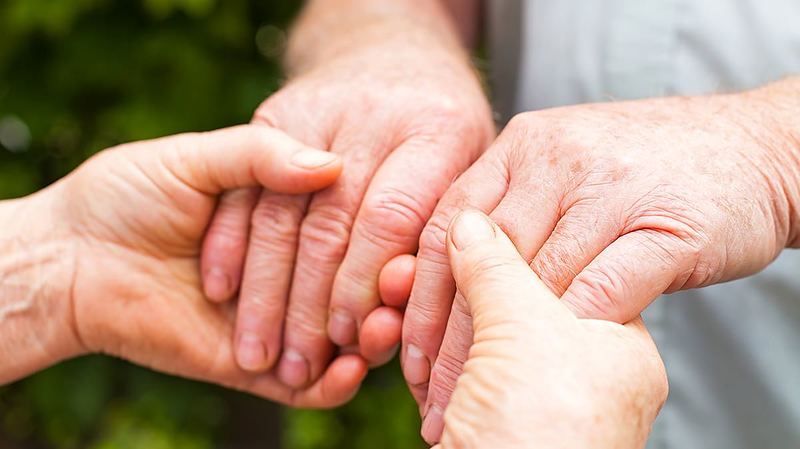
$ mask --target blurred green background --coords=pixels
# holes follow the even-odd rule
[[[286,39],[285,30],[301,6],[300,0],[0,0],[0,200],[29,194],[64,175],[94,152],[115,144],[181,132],[213,129],[247,121],[258,104],[281,85],[281,74],[278,61]],[[329,412],[288,410],[265,401],[212,386],[161,375],[113,359],[97,356],[67,362],[20,382],[0,389],[0,448],[88,448],[99,449],[126,448],[156,449],[255,448],[307,449],[416,448],[424,446],[417,436],[419,424],[416,408],[403,383],[396,362],[371,374],[358,397],[349,406]]]

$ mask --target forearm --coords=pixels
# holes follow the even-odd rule
[[[72,283],[72,244],[62,231],[64,224],[54,221],[49,199],[46,194],[40,193],[24,199],[0,202],[0,219],[4,226],[0,238],[0,384],[4,384],[35,372],[56,362],[75,355],[79,352],[80,345],[72,323],[72,314],[69,295]]]
[[[453,19],[455,23],[463,42],[469,47],[473,48],[478,44],[484,22],[483,15],[485,4],[484,0],[442,0],[440,1]]]
[[[440,0],[311,0],[292,31],[286,63],[288,71],[292,74],[302,73],[318,65],[361,51],[402,48],[406,51],[421,54],[443,56],[460,59],[468,64],[468,56],[462,43],[458,27]],[[473,31],[464,23],[460,28],[466,33]],[[426,59],[422,58],[419,63],[426,64]],[[462,17],[461,22],[472,20]],[[478,0],[469,0],[470,4]],[[398,55],[386,54],[390,57]]]
[[[742,113],[743,119],[749,122],[753,133],[767,150],[767,165],[771,165],[776,178],[771,183],[776,205],[777,229],[785,229],[787,247],[800,247],[800,76],[795,76],[743,94],[745,106]]]

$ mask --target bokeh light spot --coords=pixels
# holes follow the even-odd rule
[[[9,115],[0,119],[0,144],[8,150],[14,153],[24,152],[29,148],[31,137],[30,131],[26,123],[15,116]]]

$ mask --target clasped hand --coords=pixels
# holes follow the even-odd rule
[[[14,214],[32,248],[58,248],[58,256],[43,254],[45,272],[59,274],[46,282],[57,287],[30,291],[38,298],[28,316],[43,318],[31,323],[29,336],[39,343],[3,358],[16,364],[3,367],[1,381],[8,382],[63,359],[91,352],[117,356],[161,371],[222,384],[294,406],[331,407],[350,399],[366,373],[367,361],[358,355],[338,355],[318,381],[301,390],[286,386],[271,373],[254,374],[238,367],[234,354],[234,304],[208,302],[201,290],[199,258],[203,239],[213,215],[218,195],[225,190],[255,186],[291,196],[330,185],[343,169],[339,156],[307,147],[276,130],[255,124],[206,133],[182,135],[120,146],[100,153],[63,180],[28,198],[4,206],[0,211]],[[666,393],[665,375],[655,347],[639,319],[625,326],[577,319],[530,270],[504,232],[478,211],[458,215],[446,240],[455,279],[471,313],[475,338],[466,367],[447,412],[442,447],[528,447],[533,440],[547,448],[572,427],[590,428],[589,440],[574,438],[575,448],[591,440],[598,448],[620,443],[641,444]],[[395,300],[408,295],[410,285],[396,280],[414,274],[397,266],[384,269],[381,293]],[[362,336],[369,337],[373,346],[397,345],[399,334],[387,340],[378,326],[372,339],[367,319]],[[508,393],[538,400],[533,408],[528,400],[515,403]],[[396,314],[376,318],[397,328]],[[549,432],[531,431],[530,423],[538,423]],[[627,422],[640,416],[644,418],[634,427]],[[596,413],[602,413],[605,421],[598,424]],[[487,397],[495,407],[485,408]]]

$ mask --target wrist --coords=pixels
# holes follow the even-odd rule
[[[55,186],[23,199],[0,202],[0,218],[5,225],[0,240],[0,361],[0,385],[33,373],[57,362],[81,354],[82,346],[74,325],[71,294],[74,276],[75,256],[74,244],[59,217],[55,200],[59,186]]]
[[[459,39],[457,31],[449,16],[438,2],[414,0],[390,1],[360,0],[311,1],[291,33],[286,60],[287,70],[293,77],[341,58],[350,58],[359,54],[371,59],[378,55],[389,59],[406,54],[420,58],[419,63],[424,64],[432,58],[442,57],[453,58],[469,66],[469,56]]]

